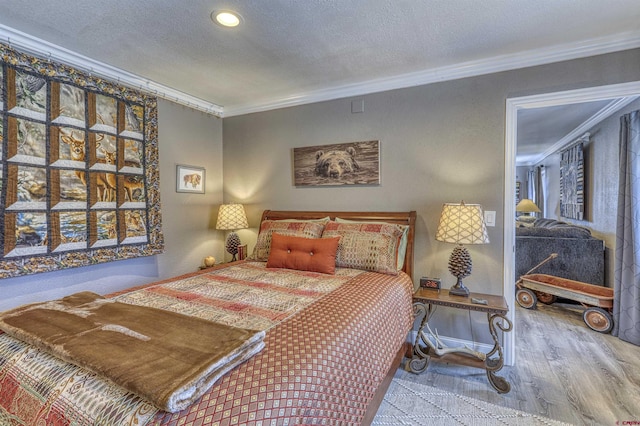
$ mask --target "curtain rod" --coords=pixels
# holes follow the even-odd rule
[[[571,149],[580,143],[587,142],[588,142],[590,137],[590,133],[589,132],[585,132],[582,136],[576,139],[572,142],[563,147],[560,151],[560,153],[562,153],[570,149]]]

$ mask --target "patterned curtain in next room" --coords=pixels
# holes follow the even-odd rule
[[[614,328],[612,333],[621,339],[640,346],[640,222],[636,219],[640,211],[640,110],[622,116],[620,134],[620,165],[615,260],[614,299]]]

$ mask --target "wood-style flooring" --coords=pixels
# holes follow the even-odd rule
[[[512,389],[508,394],[498,394],[489,384],[483,370],[431,361],[426,371],[419,375],[399,370],[396,377],[417,382],[485,401],[576,425],[609,425],[640,424],[640,347],[623,341],[609,334],[603,334],[590,330],[583,321],[581,307],[569,304],[538,305],[537,310],[527,310],[520,307],[514,301],[516,324],[516,360],[514,366],[504,368],[498,373],[511,383]]]

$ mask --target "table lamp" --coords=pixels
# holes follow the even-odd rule
[[[530,213],[534,213],[541,212],[541,211],[534,202],[530,199],[523,199],[517,204],[516,208],[516,212],[525,213],[527,213],[527,215],[530,215]]]
[[[449,291],[450,295],[469,296],[469,289],[463,285],[462,278],[470,276],[472,268],[472,261],[469,252],[462,244],[484,244],[489,243],[481,205],[477,204],[465,204],[462,200],[461,204],[449,203],[444,204],[436,236],[437,241],[457,244],[450,257],[448,267],[449,271],[457,278],[457,282]]]
[[[232,261],[236,261],[236,255],[238,252],[238,248],[241,244],[240,239],[235,230],[248,228],[248,223],[244,209],[243,204],[224,204],[220,206],[216,225],[216,229],[221,230],[230,230],[226,240],[225,247],[228,253],[232,254]]]

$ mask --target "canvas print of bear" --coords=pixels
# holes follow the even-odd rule
[[[294,186],[301,186],[364,185],[380,185],[380,149],[379,140],[371,141],[353,142],[318,146],[293,148],[294,162]]]

